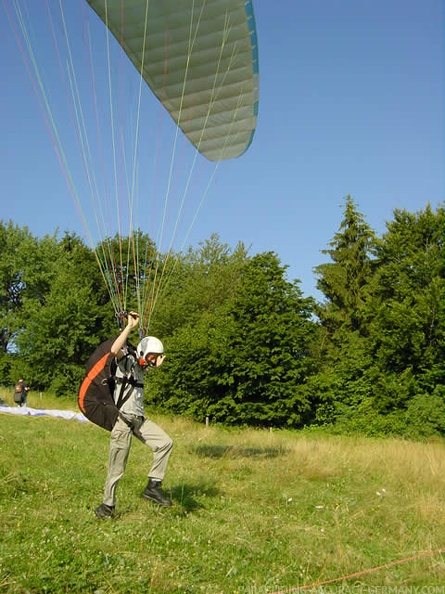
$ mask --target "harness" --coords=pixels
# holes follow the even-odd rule
[[[134,362],[130,367],[126,361],[121,377],[121,375],[117,376],[117,364],[114,356],[111,352],[111,347],[115,339],[111,338],[99,345],[90,357],[86,364],[86,375],[79,389],[78,404],[81,411],[89,420],[108,431],[112,430],[117,419],[121,418],[136,436],[140,437],[140,434],[131,421],[119,410],[128,399],[135,387],[143,388],[143,384],[133,376],[133,369],[136,363],[136,349],[127,342],[126,360],[132,355]],[[132,389],[125,390],[130,385]],[[116,393],[117,397],[115,402]]]
[[[139,430],[135,428],[134,424],[121,412],[121,408],[130,397],[135,387],[141,388],[145,387],[143,383],[136,380],[131,374],[133,371],[135,364],[133,364],[128,372],[122,377],[114,375],[115,386],[120,386],[119,393],[116,403],[119,418],[130,428],[134,435],[141,437]],[[125,367],[130,355],[134,355],[132,347],[129,352],[125,356]],[[131,389],[125,393],[126,387],[131,384]]]

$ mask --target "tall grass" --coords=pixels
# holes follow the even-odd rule
[[[144,593],[265,594],[338,579],[322,592],[342,590],[369,592],[377,586],[435,586],[438,593],[445,582],[445,554],[438,552],[422,556],[422,552],[445,548],[445,446],[443,442],[425,443],[332,436],[319,434],[207,428],[183,419],[154,418],[176,441],[165,486],[175,502],[171,509],[160,509],[140,498],[150,463],[150,453],[135,440],[127,469],[118,489],[118,514],[115,520],[98,521],[92,511],[101,501],[108,450],[108,433],[92,425],[46,417],[34,418],[0,414],[0,591],[10,593]],[[61,408],[60,404],[42,399],[41,408]],[[315,586],[305,591],[321,592]],[[406,563],[391,563],[410,558]]]

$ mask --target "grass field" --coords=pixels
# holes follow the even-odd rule
[[[0,414],[0,593],[139,593],[270,594],[283,591],[334,592],[412,592],[445,593],[445,444],[440,441],[428,443],[332,436],[307,432],[299,433],[225,429],[202,426],[182,419],[155,418],[176,442],[164,486],[175,502],[171,509],[160,509],[140,498],[151,459],[149,452],[134,439],[127,471],[118,488],[118,515],[114,520],[98,521],[92,511],[101,502],[108,448],[108,433],[90,424],[47,417],[37,418]],[[42,408],[69,408],[74,404],[33,396],[28,404]],[[11,403],[9,394],[0,395]]]

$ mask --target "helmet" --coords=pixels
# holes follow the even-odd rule
[[[137,352],[138,362],[142,365],[146,365],[146,358],[148,354],[152,354],[161,355],[164,353],[164,348],[162,343],[157,337],[147,336],[140,341],[137,347]]]

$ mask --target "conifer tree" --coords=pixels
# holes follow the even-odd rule
[[[366,305],[375,264],[373,257],[376,247],[376,238],[374,233],[358,210],[352,198],[348,196],[345,201],[344,216],[337,233],[329,244],[329,248],[321,252],[330,256],[331,261],[316,267],[317,287],[324,295],[325,301],[317,306],[316,311],[322,326],[319,355],[320,359],[319,375],[312,379],[314,387],[313,399],[317,404],[317,417],[320,423],[335,422],[339,416],[352,416],[370,391],[364,372],[368,365],[366,350],[366,336],[368,332],[366,316]]]
[[[374,268],[373,257],[376,247],[376,239],[375,234],[358,211],[352,198],[348,196],[345,203],[344,212],[344,217],[337,232],[329,243],[329,248],[321,251],[330,256],[331,262],[321,264],[314,269],[317,277],[317,287],[323,294],[327,301],[318,308],[318,314],[323,324],[333,336],[336,330],[343,328],[354,331],[363,329],[362,309],[367,297],[368,287]]]

